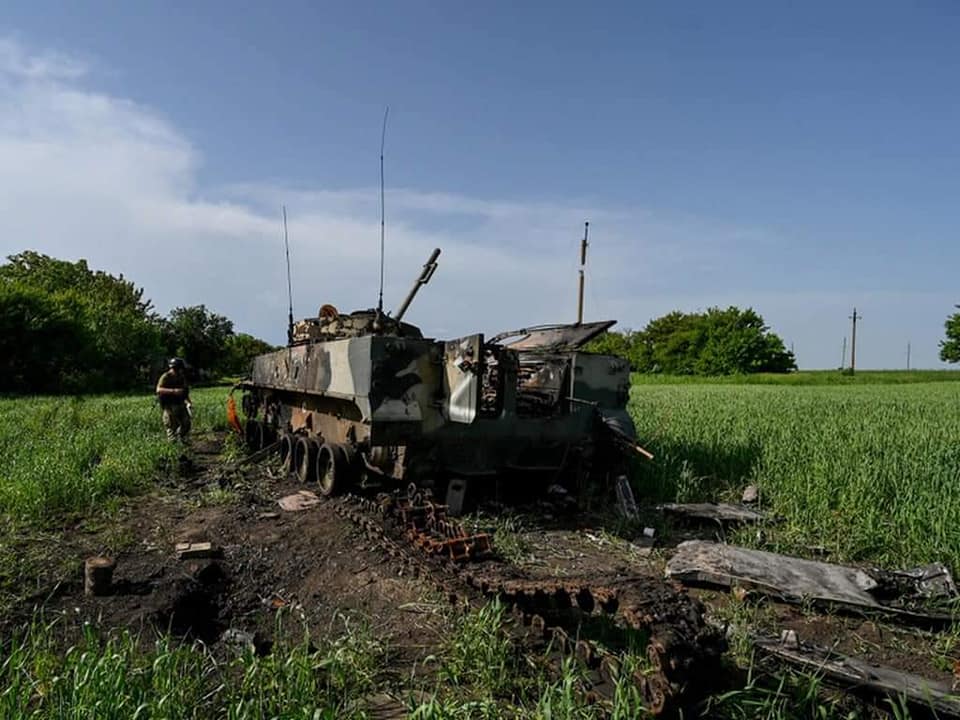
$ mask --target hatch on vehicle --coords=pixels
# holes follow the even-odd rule
[[[473,422],[479,409],[481,380],[483,372],[483,334],[477,334],[445,342],[444,357],[444,385],[445,401],[444,410],[446,418],[453,422],[468,424]]]
[[[536,326],[502,333],[494,337],[490,342],[498,342],[514,350],[568,351],[578,349],[616,324],[616,320],[596,321],[598,322]]]

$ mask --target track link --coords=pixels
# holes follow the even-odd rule
[[[704,622],[704,606],[672,584],[657,578],[641,576],[597,584],[596,580],[569,578],[548,581],[524,577],[518,568],[498,560],[489,535],[467,535],[460,524],[446,517],[444,506],[427,503],[412,490],[406,498],[384,495],[372,499],[352,494],[327,500],[333,511],[357,525],[375,543],[411,573],[433,583],[451,603],[472,606],[497,599],[511,610],[516,620],[509,631],[523,641],[545,642],[556,653],[575,656],[589,670],[588,683],[582,690],[591,701],[610,704],[624,670],[623,652],[642,642],[647,663],[632,673],[649,714],[674,717],[705,693],[704,678],[715,677],[724,645],[718,633]],[[589,633],[586,628],[600,624],[602,633]],[[602,642],[586,637],[591,634],[601,634]]]

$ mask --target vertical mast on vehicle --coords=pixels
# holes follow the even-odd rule
[[[285,248],[287,277],[288,285],[288,346],[292,343],[293,333],[292,291],[290,260],[287,225],[287,218],[285,205],[282,205],[282,212]]]
[[[584,285],[584,275],[586,260],[586,253],[588,245],[588,236],[589,222],[585,222],[584,236],[581,242],[578,301],[577,324],[583,323],[583,307]]]
[[[382,129],[380,155],[380,213],[381,217],[380,230],[380,273],[379,292],[377,310],[378,316],[382,313],[383,305],[384,268],[385,234],[385,206],[384,197],[385,193],[384,186],[384,157],[385,135],[386,128],[389,111],[389,106],[387,106],[384,113]]]

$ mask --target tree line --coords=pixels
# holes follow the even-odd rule
[[[794,354],[786,349],[781,338],[769,330],[760,314],[749,308],[745,310],[732,306],[725,309],[714,307],[703,312],[685,313],[676,311],[652,320],[640,331],[609,332],[591,343],[588,350],[619,355],[629,361],[633,370],[640,372],[682,375],[722,375],[764,372],[786,372],[797,369]]]
[[[200,305],[173,309],[166,318],[158,314],[141,289],[128,279],[89,268],[85,260],[63,261],[30,250],[9,257],[0,268],[0,392],[97,392],[148,387],[169,356],[185,357],[195,374],[206,376],[238,375],[247,371],[251,357],[274,349],[271,345],[246,333],[235,333],[232,321]],[[588,345],[588,350],[623,356],[637,372],[688,375],[723,375],[796,370],[796,358],[753,308],[712,308],[696,313],[672,312],[650,321],[641,331],[608,332]],[[939,355],[945,362],[960,363],[960,311],[947,318]]]
[[[232,321],[207,309],[204,305],[176,308],[163,318],[140,289],[129,279],[90,269],[85,259],[73,262],[56,259],[32,250],[9,256],[0,269],[0,392],[58,393],[63,392],[97,392],[141,388],[151,385],[169,356],[183,356],[195,374],[209,376],[243,374],[253,356],[273,349],[269,344],[250,335],[235,332]]]
[[[692,313],[673,312],[650,321],[641,331],[610,332],[589,344],[588,350],[618,355],[628,360],[634,370],[639,372],[684,375],[725,375],[763,372],[782,373],[797,369],[794,354],[786,349],[781,338],[769,330],[760,315],[750,308],[744,310],[734,307],[723,309],[713,307],[704,312]],[[955,312],[945,320],[945,339],[939,343],[941,361],[960,364],[960,312]]]

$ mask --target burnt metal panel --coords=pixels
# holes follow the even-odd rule
[[[451,422],[470,424],[476,419],[480,403],[480,391],[484,358],[483,353],[483,334],[475,334],[444,343],[444,410],[446,418]]]
[[[616,323],[615,319],[588,323],[580,323],[560,325],[542,325],[502,333],[494,337],[490,342],[499,342],[515,350],[560,351],[577,349],[609,329]],[[501,342],[510,338],[517,338],[506,342]]]
[[[629,363],[625,360],[615,356],[584,353],[575,353],[572,359],[571,388],[571,397],[576,400],[595,404],[602,408],[624,408],[629,397],[630,377]]]

